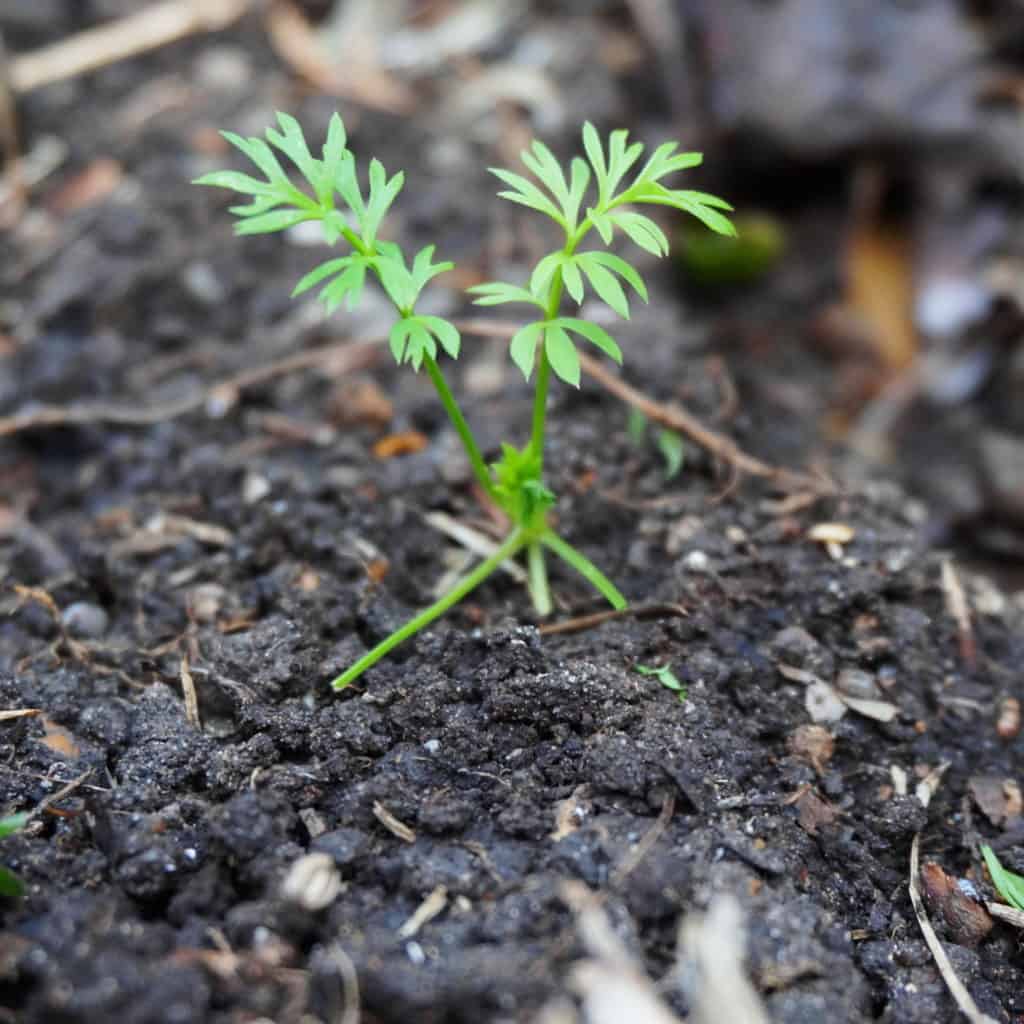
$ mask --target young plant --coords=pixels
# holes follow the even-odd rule
[[[536,140],[521,158],[535,180],[500,168],[491,171],[507,188],[498,195],[547,216],[562,233],[561,245],[538,262],[526,284],[496,281],[469,288],[477,305],[521,304],[535,309],[535,316],[511,339],[510,356],[528,380],[535,380],[530,440],[521,448],[503,443],[500,460],[488,466],[438,363],[439,349],[455,360],[460,352],[460,334],[449,320],[415,311],[422,291],[431,279],[454,265],[434,262],[434,245],[423,248],[410,260],[400,246],[377,235],[404,182],[401,172],[390,177],[377,159],[370,161],[364,193],[340,116],[332,116],[320,157],[312,156],[297,120],[279,112],[278,127],[266,130],[266,140],[223,133],[263,173],[263,179],[233,171],[215,171],[195,183],[230,189],[250,197],[248,204],[232,207],[238,235],[281,231],[304,221],[319,221],[327,245],[345,244],[347,254],[320,264],[297,283],[293,296],[320,285],[319,295],[328,311],[356,306],[368,275],[375,277],[395,307],[396,318],[388,339],[395,360],[426,371],[464,447],[477,482],[513,525],[504,541],[451,590],[362,657],[331,684],[341,690],[407,638],[426,627],[491,575],[505,561],[526,552],[529,591],[539,616],[552,611],[545,554],[553,553],[590,582],[614,608],[626,608],[626,599],[594,564],[551,529],[547,516],[556,499],[543,479],[547,404],[552,375],[577,388],[580,383],[579,343],[591,344],[621,365],[623,352],[612,336],[599,324],[563,311],[566,297],[578,308],[589,290],[624,319],[630,316],[627,288],[647,302],[647,288],[635,268],[607,248],[619,234],[658,258],[668,254],[669,241],[655,221],[635,210],[640,205],[668,206],[689,213],[719,234],[734,235],[727,202],[706,193],[668,188],[663,179],[702,162],[700,153],[677,153],[677,143],[661,144],[642,165],[643,144],[629,143],[627,131],[613,131],[605,144],[589,122],[583,128],[584,157],[573,158],[566,172],[544,144]],[[296,188],[274,151],[286,155],[310,188]],[[594,232],[604,247],[580,248]]]
[[[1024,911],[1024,876],[1019,875],[1004,868],[996,855],[990,846],[982,845],[981,851],[994,885],[999,894],[1006,903],[1017,910]]]
[[[0,864],[0,896],[12,898],[18,898],[24,893],[24,883],[14,873]],[[26,813],[19,813],[0,819],[0,839],[21,830],[27,823],[30,816]]]

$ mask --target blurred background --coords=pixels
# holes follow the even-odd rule
[[[689,181],[735,202],[740,238],[735,243],[672,221],[673,264],[658,271],[655,301],[630,326],[626,376],[717,419],[717,427],[773,461],[805,466],[837,458],[851,481],[881,471],[927,499],[929,536],[1013,575],[1024,562],[1024,210],[1024,2],[1003,0],[217,0],[143,3],[139,0],[0,0],[0,117],[2,253],[0,264],[0,415],[17,443],[0,461],[7,492],[30,495],[23,448],[44,442],[32,417],[39,408],[98,400],[153,404],[183,400],[219,374],[300,350],[333,332],[373,333],[387,311],[370,300],[354,320],[327,326],[313,304],[291,304],[290,286],[317,257],[318,239],[302,232],[242,243],[231,238],[227,198],[187,186],[197,173],[236,162],[216,129],[261,134],[277,108],[294,112],[317,141],[332,111],[341,110],[355,151],[407,170],[407,185],[388,230],[395,237],[438,242],[441,257],[459,262],[438,291],[437,309],[459,310],[462,287],[498,275],[521,273],[546,246],[541,226],[496,200],[485,166],[512,163],[531,136],[543,137],[561,156],[575,152],[584,119],[654,142],[673,137],[706,157]],[[297,429],[339,431],[354,417],[394,432],[415,424],[417,393],[406,383],[411,414],[397,413],[371,381],[326,381],[315,411],[297,390],[280,396]],[[483,402],[513,385],[500,351],[482,350],[468,360],[464,385]],[[59,436],[69,456],[102,442],[85,430]]]

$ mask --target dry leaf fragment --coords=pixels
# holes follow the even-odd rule
[[[996,776],[978,776],[971,777],[968,781],[968,787],[970,794],[979,808],[992,824],[997,827],[1005,827],[1007,822],[1021,815],[1021,791],[1017,781]]]
[[[838,818],[840,812],[830,803],[824,799],[810,786],[803,786],[795,796],[786,801],[797,807],[799,824],[809,835],[814,835],[820,826],[830,824]]]
[[[809,725],[805,724],[800,726],[788,737],[787,744],[790,753],[807,761],[820,776],[823,772],[834,751],[834,739],[831,733],[820,725],[815,724]]]
[[[950,931],[952,940],[960,945],[975,947],[993,927],[993,920],[983,905],[969,896],[960,886],[957,881],[934,862],[926,862],[920,869],[923,894],[930,910],[945,922]]]
[[[398,456],[417,453],[424,450],[429,442],[428,438],[418,431],[410,430],[386,436],[375,443],[372,450],[375,457],[382,459],[387,459]]]

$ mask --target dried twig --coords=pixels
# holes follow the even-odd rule
[[[381,339],[361,339],[337,343],[301,352],[237,374],[207,388],[173,401],[139,406],[107,402],[86,402],[63,406],[44,406],[34,408],[0,419],[0,438],[27,430],[45,427],[105,423],[135,426],[147,426],[173,419],[202,407],[208,403],[215,403],[220,407],[232,404],[240,392],[282,375],[319,366],[329,366],[335,374],[364,368],[376,361]]]
[[[928,918],[919,887],[919,855],[920,833],[916,833],[912,842],[910,862],[909,892],[917,920],[940,974],[960,1010],[971,1024],[996,1024],[993,1018],[981,1012],[966,987],[956,974],[945,950],[938,938]]]
[[[958,633],[958,642],[961,657],[968,668],[973,668],[976,662],[977,650],[968,600],[951,558],[944,558],[941,567],[941,579],[947,612],[956,624]]]
[[[820,496],[836,494],[838,488],[830,479],[772,466],[743,451],[734,441],[706,427],[695,417],[677,404],[664,404],[651,399],[612,374],[597,360],[580,352],[581,368],[609,392],[642,413],[650,420],[683,434],[712,454],[723,460],[736,474],[745,474],[769,480],[783,491],[806,491]],[[473,319],[458,321],[456,325],[464,332],[486,337],[511,338],[520,327],[519,323]]]
[[[540,626],[538,630],[541,636],[577,633],[591,629],[610,621],[625,618],[643,619],[669,617],[689,617],[689,612],[683,605],[670,603],[654,603],[634,606],[625,609],[602,611]]]
[[[403,841],[412,844],[416,839],[416,834],[413,829],[401,821],[393,814],[379,801],[375,801],[372,808],[373,816],[392,834]]]
[[[406,922],[401,925],[397,932],[398,937],[403,940],[413,938],[423,926],[443,912],[448,902],[447,888],[443,885],[438,885],[432,890]]]
[[[616,887],[632,873],[650,851],[666,829],[674,811],[675,804],[674,796],[670,791],[663,800],[662,807],[658,817],[655,822],[636,845],[623,859],[613,872],[610,880],[612,887]]]
[[[181,655],[180,666],[180,677],[184,700],[187,721],[196,729],[201,729],[201,724],[199,714],[197,694],[187,653]]]
[[[13,59],[10,63],[9,78],[15,92],[25,92],[84,73],[168,44],[193,34],[222,29],[240,17],[251,4],[252,0],[166,0],[107,24],[85,30],[67,39]]]

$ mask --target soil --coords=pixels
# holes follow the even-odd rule
[[[972,778],[1019,779],[1024,739],[996,721],[1020,690],[1024,606],[980,577],[960,571],[971,604],[974,653],[949,611],[928,507],[895,481],[820,440],[835,386],[830,360],[806,342],[807,313],[836,289],[835,267],[820,243],[833,210],[814,208],[788,263],[762,291],[699,305],[666,267],[645,266],[654,302],[620,330],[629,382],[658,400],[678,400],[755,456],[791,468],[818,466],[843,484],[838,495],[789,503],[752,478],[737,480],[691,443],[681,476],[666,482],[658,451],[630,441],[626,408],[591,382],[555,393],[548,464],[561,532],[600,565],[636,605],[677,606],[571,633],[541,635],[520,585],[497,575],[454,612],[336,696],[326,683],[428,600],[454,546],[423,519],[428,510],[487,526],[455,439],[425,381],[396,370],[376,347],[347,375],[325,363],[212,394],[187,413],[140,425],[99,422],[21,430],[0,447],[0,568],[5,584],[0,632],[0,707],[40,712],[0,722],[0,809],[36,812],[27,830],[3,841],[2,861],[25,881],[25,898],[0,907],[0,1017],[28,1024],[340,1020],[345,958],[355,969],[366,1023],[528,1021],[561,992],[581,949],[563,883],[575,878],[600,893],[615,928],[654,979],[671,971],[680,919],[724,890],[738,895],[748,924],[748,968],[774,1022],[952,1022],[957,1014],[915,920],[906,888],[911,840],[952,875],[970,875],[990,898],[979,864],[979,836],[1019,871],[1024,865],[1020,820],[994,825],[969,799]],[[286,356],[379,334],[379,316],[326,322],[287,293],[320,250],[275,238],[233,239],[226,198],[186,183],[226,158],[210,140],[215,126],[258,132],[275,107],[291,110],[315,133],[335,104],[296,85],[254,25],[167,48],[26,100],[33,139],[53,133],[70,146],[62,167],[38,187],[4,251],[0,413],[99,399],[154,409]],[[442,174],[427,159],[429,130],[410,119],[353,113],[352,148],[409,171],[393,232],[486,273],[510,221],[481,169],[493,156]],[[982,1009],[1000,1022],[1024,1019],[1019,933],[1000,923],[978,944],[938,909],[932,913],[957,971]],[[468,338],[455,385],[488,450],[523,432],[530,396],[495,342]],[[825,725],[835,750],[807,752],[811,676],[896,706],[887,723],[852,711]],[[324,852],[341,878],[337,897],[315,910],[281,890],[293,864]],[[577,579],[556,573],[560,620],[601,609]],[[81,199],[104,161],[115,161],[118,187],[92,202]],[[849,541],[830,550],[807,535],[817,523],[847,524]],[[666,664],[687,687],[685,701],[635,667]],[[438,892],[444,909],[415,930],[403,925]],[[384,459],[376,442],[402,434],[410,451]],[[628,860],[662,815],[664,827],[637,863]],[[643,134],[665,135],[669,123],[648,117]],[[684,994],[666,985],[664,998],[685,1013]],[[504,260],[528,259],[519,235]],[[927,806],[918,784],[939,778]],[[192,681],[200,726],[184,698]],[[244,89],[223,84],[242,68]]]

